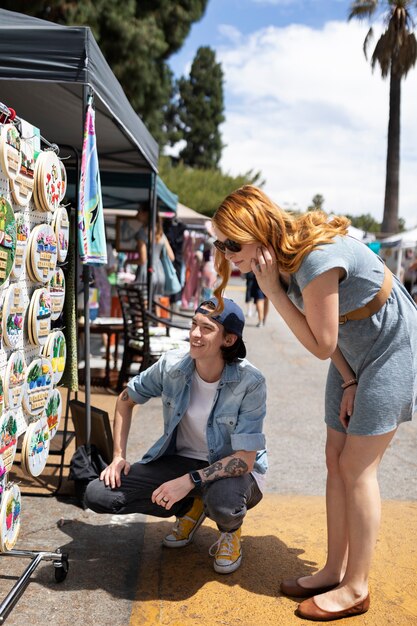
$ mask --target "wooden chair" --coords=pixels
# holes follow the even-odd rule
[[[150,365],[158,360],[163,353],[170,349],[188,346],[188,333],[191,323],[190,317],[183,323],[160,317],[147,310],[147,294],[144,286],[137,283],[131,283],[117,288],[121,306],[124,325],[124,348],[121,368],[119,374],[117,387],[118,391],[122,390],[124,384],[131,375],[131,367],[135,364],[139,365],[139,372],[147,369]],[[171,329],[180,329],[184,331],[180,335],[171,333]]]

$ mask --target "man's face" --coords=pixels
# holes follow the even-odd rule
[[[208,316],[201,313],[196,313],[192,321],[192,326],[190,332],[190,356],[194,359],[209,359],[214,357],[218,357],[221,353],[221,347],[227,344],[223,326]]]

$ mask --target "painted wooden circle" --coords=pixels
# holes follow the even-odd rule
[[[51,225],[45,224],[41,224],[33,227],[29,240],[29,248],[26,262],[29,273],[35,280],[44,283],[49,282],[55,270],[57,262],[57,245],[55,233]]]
[[[23,271],[25,264],[29,234],[30,231],[23,214],[19,213],[15,214],[16,234],[16,247],[14,263],[11,272],[11,276],[14,278],[19,278]]]
[[[24,293],[21,285],[17,284],[11,284],[7,289],[4,299],[2,311],[2,317],[1,321],[3,342],[7,348],[14,348],[18,347],[23,335],[25,307]]]
[[[2,458],[7,472],[9,472],[12,466],[16,452],[17,442],[17,432],[18,430],[16,417],[11,411],[4,411],[0,419],[0,455]]]
[[[59,161],[61,176],[61,182],[59,190],[60,197],[59,198],[59,202],[62,202],[65,196],[67,188],[67,175],[65,166],[62,160],[60,158]]]
[[[28,329],[29,339],[31,339],[33,344],[43,346],[46,344],[49,338],[51,327],[51,322],[52,306],[49,288],[42,287],[37,289],[33,292],[29,308]]]
[[[23,351],[16,351],[11,354],[7,362],[5,373],[4,386],[4,400],[6,409],[15,410],[21,406],[25,382],[26,368],[26,364]]]
[[[56,237],[58,249],[57,250],[58,262],[63,263],[67,258],[69,242],[69,220],[67,211],[65,207],[60,206],[54,214],[53,225]]]
[[[20,206],[27,206],[32,197],[34,185],[34,173],[35,163],[33,143],[33,139],[21,137],[21,158],[22,156],[20,170],[16,178],[10,180],[10,185],[13,197],[16,203]]]
[[[6,471],[5,465],[3,460],[1,456],[0,458],[0,502],[1,500],[1,496],[3,492],[5,487]]]
[[[14,483],[6,486],[2,495],[0,510],[0,550],[3,552],[10,550],[15,546],[20,529],[21,515],[21,495],[19,486]]]
[[[52,305],[52,317],[51,315],[53,321],[57,320],[60,316],[62,312],[64,306],[65,296],[65,279],[63,270],[61,268],[57,268],[51,279],[49,286]]]
[[[45,357],[40,357],[34,359],[27,368],[26,373],[25,384],[22,401],[23,407],[28,414],[35,416],[42,414],[45,408],[47,398],[52,387],[52,365],[50,360]]]
[[[51,360],[53,375],[53,384],[56,385],[60,382],[64,372],[66,361],[66,355],[67,351],[66,346],[66,340],[62,331],[57,330],[52,332],[46,344],[43,349],[42,354]]]
[[[16,248],[16,224],[13,210],[10,204],[4,196],[0,196],[0,287],[7,280],[11,272],[14,263]]]
[[[27,473],[32,476],[39,476],[43,471],[45,467],[49,453],[50,443],[50,436],[48,424],[46,417],[42,416],[41,418],[29,424],[24,437],[24,442],[22,446],[22,453],[24,453],[24,468]]]
[[[53,389],[50,393],[46,403],[45,414],[49,430],[50,440],[54,437],[59,427],[60,422],[62,414],[62,398],[59,389]]]
[[[20,135],[16,127],[12,124],[6,124],[1,126],[0,135],[0,162],[2,170],[7,177],[12,180],[16,179],[20,171],[22,162],[21,145],[21,140]]]
[[[61,196],[62,176],[60,162],[55,152],[51,150],[39,153],[36,161],[35,172],[35,182],[37,190],[35,201],[39,210],[48,211],[55,211],[58,207]]]

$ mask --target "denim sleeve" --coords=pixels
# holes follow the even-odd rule
[[[262,431],[263,423],[266,413],[266,384],[264,378],[247,390],[240,407],[237,425],[231,437],[231,445],[234,450],[257,451],[262,450],[266,447],[265,436]]]
[[[127,386],[128,393],[131,400],[137,404],[145,404],[150,398],[162,396],[163,378],[165,360],[163,355],[158,361],[141,373],[130,380]]]

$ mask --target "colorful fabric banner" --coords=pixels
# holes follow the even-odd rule
[[[107,264],[107,254],[100,178],[95,131],[95,114],[91,97],[88,102],[86,115],[82,153],[78,203],[78,246],[82,264],[95,266]]]

